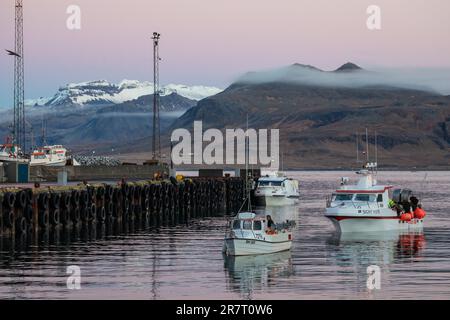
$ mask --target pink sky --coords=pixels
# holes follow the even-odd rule
[[[24,0],[25,11],[26,89],[28,98],[52,95],[59,86],[71,82],[101,79],[116,81],[126,79],[150,80],[152,72],[151,33],[157,31],[161,32],[162,83],[175,83],[213,85],[224,87],[239,75],[248,71],[287,65],[296,62],[314,65],[326,69],[334,69],[344,62],[352,61],[365,67],[376,66],[399,67],[450,67],[450,1],[444,0],[242,0]],[[13,48],[14,24],[14,0],[0,0],[0,49]],[[0,54],[0,107],[10,103],[12,89],[12,57]],[[80,5],[82,12],[82,31],[69,31],[66,27],[66,8],[72,4]],[[382,30],[370,32],[366,26],[366,9],[370,4],[380,5],[382,12]]]

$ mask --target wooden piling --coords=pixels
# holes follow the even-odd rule
[[[69,232],[80,227],[84,228],[95,226],[104,230],[116,230],[123,231],[132,230],[136,226],[152,226],[184,224],[193,219],[225,214],[235,213],[242,203],[242,198],[244,183],[240,178],[193,178],[180,181],[142,181],[119,184],[101,184],[69,186],[60,186],[25,189],[19,187],[9,188],[0,188],[0,236],[4,239],[13,239],[24,234],[34,243],[38,243],[42,237],[49,236],[57,231]]]

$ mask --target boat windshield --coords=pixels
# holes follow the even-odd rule
[[[269,181],[265,180],[267,181],[259,181],[258,184],[259,187],[278,186],[281,186],[282,185],[282,181]]]
[[[375,202],[377,199],[377,195],[375,194],[356,194],[355,199],[355,201],[368,202]]]
[[[353,194],[334,194],[333,197],[333,201],[351,201],[353,197]]]
[[[244,220],[243,223],[242,229],[245,230],[252,230],[252,221],[250,220]]]
[[[242,220],[242,229],[245,230],[252,230],[258,231],[262,230],[262,222],[259,220],[251,221],[253,220]],[[241,228],[241,220],[233,220],[232,223],[232,229],[236,230],[240,230]]]

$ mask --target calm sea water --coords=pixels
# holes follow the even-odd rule
[[[297,172],[289,174],[301,181],[301,202],[298,206],[270,211],[276,220],[291,218],[297,221],[293,246],[290,252],[250,257],[225,258],[221,253],[226,218],[211,218],[194,221],[189,225],[132,231],[120,236],[107,236],[108,232],[91,230],[83,231],[66,239],[62,236],[50,235],[39,244],[20,247],[3,242],[0,253],[0,299],[268,299],[450,299],[450,172],[379,172],[378,181],[417,190],[428,214],[424,230],[421,234],[403,234],[389,233],[342,236],[335,233],[331,224],[323,215],[326,197],[337,185],[341,176],[355,177],[351,172]],[[367,290],[367,266],[374,264],[381,268],[381,290]],[[81,290],[68,290],[66,270],[71,264],[81,267]]]

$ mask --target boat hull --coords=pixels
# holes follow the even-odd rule
[[[255,196],[256,207],[257,206],[273,206],[275,207],[280,206],[293,205],[297,203],[298,203],[298,197],[277,196]]]
[[[0,157],[0,162],[9,163],[29,163],[29,161],[28,159],[18,158],[12,158],[4,157]]]
[[[371,232],[388,231],[397,230],[404,231],[415,230],[419,230],[423,228],[423,220],[415,219],[410,220],[412,221],[406,222],[402,221],[398,218],[370,218],[348,217],[344,218],[340,217],[327,216],[331,221],[338,232],[344,233],[357,232]]]
[[[32,162],[31,161],[30,166],[38,166],[55,167],[64,167],[66,164],[66,160],[60,160],[62,161],[44,162]]]
[[[230,238],[225,240],[224,247],[224,251],[227,255],[236,256],[253,255],[266,254],[285,251],[290,250],[292,245],[292,241],[288,240],[287,241],[271,242],[252,239]]]

